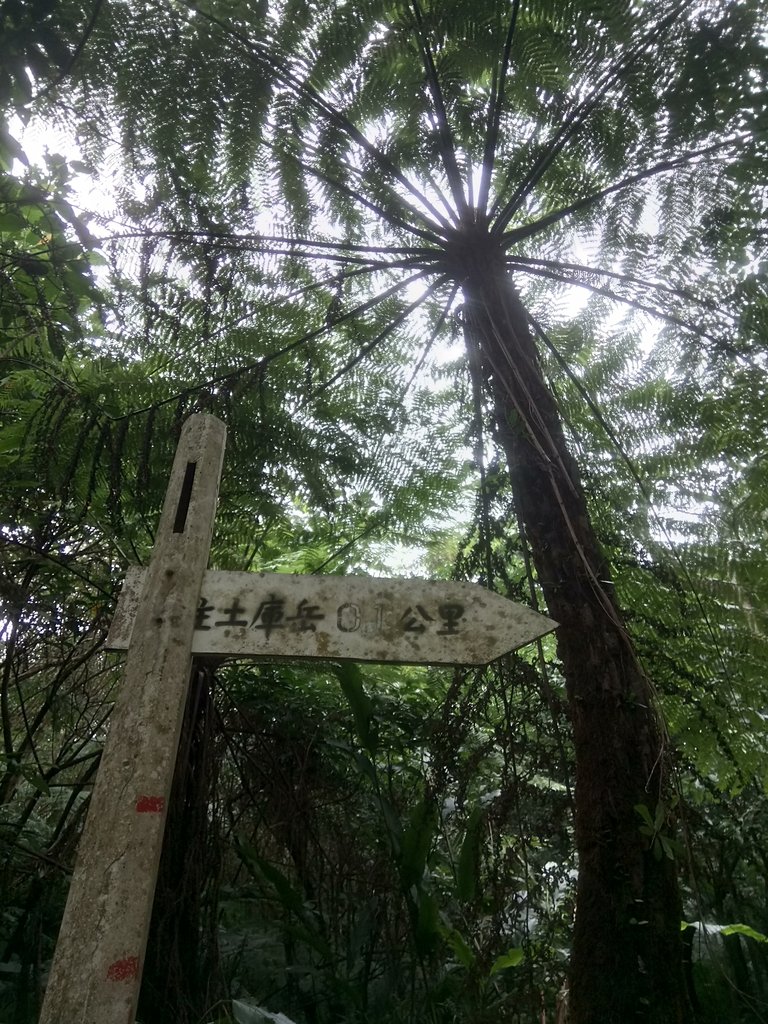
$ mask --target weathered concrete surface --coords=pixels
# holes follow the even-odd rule
[[[200,593],[209,553],[226,435],[225,426],[212,416],[194,415],[185,423],[175,458],[150,565],[145,572],[121,689],[116,701],[63,918],[40,1024],[133,1024],[165,824],[165,811],[170,791],[191,666],[191,648]]]

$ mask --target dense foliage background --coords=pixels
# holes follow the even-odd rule
[[[3,0],[0,10],[0,464],[2,468],[0,574],[0,1021],[35,1021],[121,664],[102,649],[125,566],[147,561],[177,435],[188,413],[209,410],[227,421],[229,438],[211,566],[218,568],[334,573],[392,573],[393,545],[406,544],[421,573],[475,581],[538,607],[543,595],[495,429],[493,404],[464,347],[463,266],[485,259],[490,237],[521,294],[634,645],[663,718],[674,796],[637,805],[631,825],[651,857],[673,862],[682,887],[687,989],[697,1021],[763,1021],[768,1015],[766,667],[766,103],[765,4],[736,2],[302,3]],[[565,1021],[575,895],[574,756],[563,664],[549,639],[477,671],[371,666],[202,665],[194,677],[140,1006],[140,1021],[415,1022]],[[73,151],[30,160],[23,142],[41,122],[64,130]]]

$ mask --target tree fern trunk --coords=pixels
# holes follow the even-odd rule
[[[652,837],[641,833],[636,805],[646,805],[652,818],[667,793],[663,730],[653,710],[651,687],[638,662],[615,600],[607,565],[592,526],[575,462],[567,449],[558,411],[543,377],[525,311],[503,266],[472,266],[464,284],[469,344],[475,347],[470,362],[492,400],[497,440],[506,454],[511,482],[549,614],[560,623],[556,641],[566,680],[576,758],[576,838],[579,872],[570,979],[571,1024],[624,1024],[635,1020],[671,1024],[691,1020],[682,969],[681,914],[675,864],[658,843],[651,849]]]

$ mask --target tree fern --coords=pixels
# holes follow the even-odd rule
[[[765,66],[759,6],[680,3],[591,6],[531,3],[448,4],[284,5],[269,10],[236,4],[114,7],[90,29],[90,41],[62,86],[81,121],[85,150],[101,158],[110,150],[102,126],[114,124],[131,162],[122,185],[128,195],[144,177],[143,199],[133,205],[146,255],[136,274],[123,254],[136,241],[104,222],[124,280],[108,349],[117,367],[124,341],[136,352],[189,352],[185,366],[150,362],[152,381],[142,383],[140,365],[123,364],[131,400],[113,394],[92,404],[50,394],[41,404],[35,443],[53,428],[72,454],[83,436],[93,440],[80,472],[83,501],[111,516],[121,474],[111,472],[117,452],[141,452],[136,478],[146,480],[148,436],[164,439],[193,406],[220,410],[241,433],[255,422],[271,442],[254,459],[271,495],[259,503],[265,517],[292,495],[331,512],[336,481],[351,474],[405,525],[419,471],[427,495],[435,482],[435,465],[409,456],[421,433],[366,445],[352,403],[383,394],[377,423],[396,425],[399,383],[390,368],[462,321],[468,335],[473,425],[488,423],[508,458],[520,519],[510,523],[524,553],[528,544],[551,608],[565,587],[582,586],[583,627],[563,627],[560,642],[575,723],[596,697],[564,637],[600,633],[585,624],[608,617],[622,698],[609,728],[625,715],[642,724],[624,738],[647,736],[632,794],[604,791],[577,815],[583,881],[599,853],[591,832],[620,837],[639,876],[647,877],[650,919],[666,922],[648,943],[631,927],[623,894],[587,925],[590,901],[584,888],[576,922],[574,1019],[633,1008],[646,996],[632,963],[676,958],[672,870],[643,848],[633,809],[649,779],[662,790],[659,732],[644,708],[652,696],[627,644],[607,571],[610,560],[641,656],[650,658],[657,639],[696,612],[697,627],[649,667],[666,696],[670,722],[702,768],[731,788],[756,767],[722,727],[706,751],[695,746],[696,715],[713,729],[725,712],[721,702],[696,700],[696,681],[719,679],[724,660],[718,634],[749,608],[727,590],[747,584],[746,558],[723,558],[729,539],[716,513],[754,508],[745,481],[759,479],[761,431],[714,429],[714,401],[761,391],[762,284],[757,264],[765,242],[746,212],[762,202],[763,142],[758,131]],[[536,531],[565,508],[560,538],[592,515],[604,552],[585,557],[585,534],[568,555],[547,556],[557,537]],[[604,970],[591,975],[596,934],[607,957],[625,950],[627,989],[609,991]],[[559,314],[573,285],[593,296],[570,332]],[[687,1013],[676,984],[655,1001],[654,1020]],[[655,322],[659,344],[644,367],[635,343],[642,323]],[[559,483],[542,471],[538,506],[527,492],[537,469],[528,442],[543,465],[560,465]],[[561,420],[583,466],[586,506],[559,428]],[[700,530],[685,523],[712,496],[711,517]],[[536,376],[537,345],[557,402]],[[269,298],[275,287],[291,296],[278,306]],[[652,977],[672,978],[661,961]],[[650,580],[656,596],[642,607]]]

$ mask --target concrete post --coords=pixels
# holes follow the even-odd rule
[[[115,705],[64,914],[39,1024],[130,1024],[134,1022],[170,791],[191,668],[191,644],[202,581],[208,560],[226,436],[224,424],[210,415],[193,415],[184,424],[126,658],[123,683]]]

